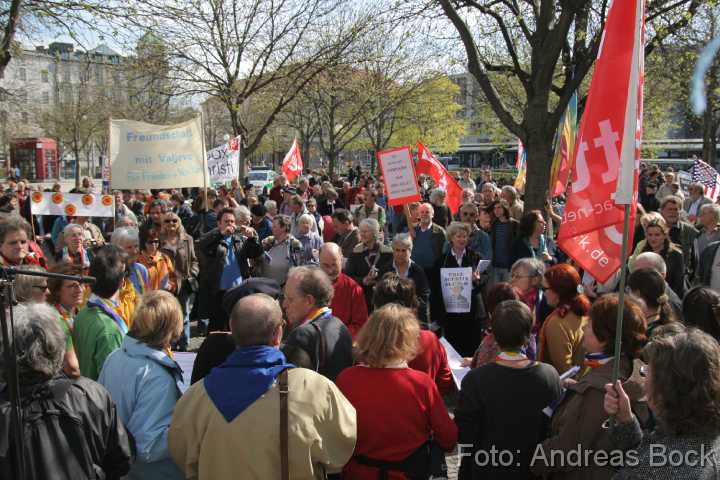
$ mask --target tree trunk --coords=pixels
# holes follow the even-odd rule
[[[710,165],[716,167],[717,157],[717,137],[718,123],[715,118],[716,112],[715,98],[714,93],[718,88],[718,77],[710,73],[709,78],[708,87],[707,104],[705,112],[703,116],[703,160]]]
[[[331,177],[334,174],[336,166],[338,160],[339,152],[336,150],[331,150],[333,151],[329,151],[325,152],[328,157],[328,173]]]
[[[537,209],[544,213],[544,206],[548,193],[550,174],[550,169],[553,157],[552,152],[552,142],[545,139],[529,139],[527,144],[524,146],[526,154],[527,166],[525,191],[524,200],[524,212]]]

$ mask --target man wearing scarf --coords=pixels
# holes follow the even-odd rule
[[[126,323],[117,313],[117,294],[125,275],[125,264],[122,251],[117,247],[112,245],[106,245],[99,250],[91,262],[89,274],[97,279],[91,287],[92,293],[86,307],[81,310],[75,318],[72,335],[82,375],[93,380],[97,379],[107,356],[121,346],[124,337],[128,330]]]
[[[284,290],[283,305],[290,330],[283,345],[283,351],[292,362],[299,366],[312,369],[334,381],[343,369],[353,365],[352,348],[352,336],[347,327],[335,316],[329,307],[334,294],[332,282],[326,273],[318,267],[300,266],[290,270]]]
[[[241,299],[232,310],[230,328],[237,348],[224,363],[190,388],[177,403],[168,435],[169,448],[174,461],[184,472],[185,478],[218,479],[242,478],[263,480],[280,478],[280,396],[276,379],[283,371],[288,370],[288,420],[289,470],[293,479],[324,478],[324,473],[338,473],[353,454],[357,434],[355,409],[332,382],[312,371],[294,367],[278,349],[282,336],[282,312],[276,301],[266,294],[253,294]]]

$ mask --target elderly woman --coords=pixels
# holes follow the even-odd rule
[[[433,331],[426,329],[427,325],[421,322],[421,328],[419,336],[419,346],[417,355],[407,363],[411,368],[427,373],[435,382],[441,394],[449,394],[455,392],[455,384],[448,364],[447,353],[440,343],[437,335]],[[373,305],[376,310],[390,303],[398,304],[417,312],[419,305],[415,285],[411,279],[402,277],[394,272],[387,272],[379,281],[374,288],[373,297]]]
[[[182,381],[182,370],[169,354],[170,346],[179,339],[183,329],[183,315],[180,305],[173,295],[163,290],[146,293],[136,311],[132,327],[123,340],[122,347],[109,355],[103,366],[98,382],[105,386],[116,403],[119,417],[134,438],[137,454],[126,479],[183,479],[182,473],[170,457],[167,441],[168,431],[175,405],[182,394],[178,386]]]
[[[62,374],[62,370],[66,339],[54,309],[48,305],[36,303],[14,307],[14,344],[22,401],[23,436],[26,472],[32,473],[27,478],[46,479],[61,478],[85,479],[90,475],[101,478],[118,479],[125,475],[130,467],[130,443],[125,429],[117,416],[115,405],[107,391],[95,382],[85,377],[71,379]],[[12,442],[12,409],[5,392],[0,395],[0,438],[4,439],[0,455],[0,478],[7,479],[19,478],[14,456],[16,446]],[[0,343],[0,372],[6,382],[9,366],[5,364],[5,357]]]
[[[408,278],[414,282],[418,303],[418,316],[421,322],[425,323],[429,323],[429,307],[430,289],[428,280],[422,267],[411,260],[411,255],[413,248],[413,241],[411,236],[406,233],[395,235],[391,243],[391,247],[393,252],[393,261],[392,268],[399,277],[404,278]]]
[[[345,468],[343,478],[375,480],[379,478],[406,478],[394,475],[403,473],[414,474],[411,478],[428,478],[432,472],[428,470],[420,472],[407,472],[400,463],[412,456],[431,463],[424,448],[427,442],[432,440],[440,450],[449,451],[457,444],[457,429],[450,417],[435,383],[427,374],[408,367],[408,361],[414,358],[418,349],[419,323],[414,313],[408,308],[395,304],[388,304],[375,311],[361,330],[357,339],[357,358],[361,365],[345,369],[336,380],[337,386],[356,409],[358,419],[356,448],[352,458]]]
[[[587,320],[586,316],[590,306],[589,300],[582,292],[580,288],[580,276],[575,268],[567,264],[560,264],[550,268],[545,272],[542,284],[547,304],[555,309],[545,320],[539,332],[538,347],[538,360],[551,364],[561,374],[573,367],[582,363],[583,347],[583,333]]]
[[[528,258],[524,258],[515,262],[512,266],[510,272],[510,283],[515,288],[519,295],[521,300],[529,307],[534,314],[537,323],[544,321],[544,317],[540,318],[538,316],[543,297],[543,295],[541,287],[546,268],[545,263],[538,259]]]
[[[256,261],[257,276],[262,276],[275,280],[281,287],[285,284],[289,270],[293,267],[306,264],[305,255],[302,243],[291,234],[292,222],[290,217],[281,214],[276,216],[272,225],[272,235],[263,240],[262,244],[265,254]]]
[[[183,308],[184,318],[184,332],[177,346],[181,351],[186,349],[190,338],[190,326],[189,317],[199,286],[198,282],[199,264],[195,251],[193,238],[186,233],[180,218],[176,213],[168,212],[163,220],[163,228],[160,235],[161,243],[161,251],[172,260],[177,284],[178,300]]]
[[[319,260],[319,251],[323,243],[324,243],[322,237],[317,233],[313,231],[313,227],[315,221],[311,214],[306,213],[301,215],[298,220],[298,231],[297,240],[299,240],[302,245],[302,252],[303,262],[306,264],[318,264]]]
[[[433,190],[430,194],[429,200],[433,207],[434,212],[433,215],[433,223],[445,228],[452,222],[452,213],[450,209],[446,204],[447,195],[446,191],[439,188]]]
[[[47,302],[57,310],[62,328],[66,335],[65,354],[63,364],[63,370],[68,376],[75,377],[80,376],[79,364],[72,339],[72,334],[74,326],[74,319],[85,300],[85,288],[79,281],[56,278],[47,278],[48,291]],[[77,276],[82,274],[81,269],[75,265],[64,264],[53,267],[53,273]]]
[[[139,238],[140,253],[138,257],[138,262],[145,266],[148,272],[148,289],[153,290],[163,289],[173,293],[177,292],[177,282],[174,265],[171,258],[160,250],[161,239],[160,238],[160,232],[153,227],[149,227],[145,225],[140,229]]]
[[[149,276],[147,268],[137,261],[139,254],[139,238],[137,230],[126,228],[115,229],[111,237],[111,243],[116,246],[125,253],[125,259],[126,265],[125,274],[125,278],[118,293],[118,313],[129,328],[131,325],[134,311],[137,304],[142,296],[149,288]]]
[[[645,252],[654,252],[661,256],[665,262],[666,266],[666,280],[671,289],[681,298],[684,294],[686,289],[685,284],[686,279],[684,257],[681,249],[671,241],[669,234],[669,228],[664,219],[658,218],[647,223],[645,227],[645,240],[640,242],[636,250],[640,253]]]
[[[392,269],[393,254],[390,248],[380,243],[380,226],[377,220],[369,218],[360,221],[359,228],[360,243],[354,247],[353,251],[346,264],[344,273],[350,277],[363,287],[369,312],[371,310],[372,290],[377,280],[385,273]]]
[[[436,294],[438,302],[442,300],[445,308],[440,324],[444,329],[446,338],[463,357],[472,356],[480,342],[483,328],[483,323],[486,319],[486,313],[479,287],[480,277],[477,267],[480,259],[479,255],[468,247],[471,232],[471,228],[467,223],[457,222],[452,222],[447,229],[447,237],[450,248],[439,260],[436,270],[440,276],[440,285],[444,276],[448,278],[452,275],[464,275],[470,269],[469,277],[465,277],[462,282],[454,282],[454,286],[443,288]],[[467,280],[471,282],[463,289]]]
[[[709,335],[694,328],[685,332],[653,339],[643,350],[643,357],[648,363],[644,370],[647,401],[658,420],[656,429],[651,432],[643,431],[631,408],[631,401],[620,382],[606,385],[604,404],[607,415],[614,415],[617,422],[610,430],[612,446],[626,452],[633,449],[634,464],[623,468],[612,477],[620,480],[631,479],[675,479],[717,478],[718,446],[720,442],[720,345]],[[657,462],[657,458],[666,459],[686,459],[680,462],[674,461]],[[666,458],[665,451],[672,455]]]
[[[562,400],[553,413],[549,438],[540,443],[534,453],[534,461],[530,471],[547,479],[610,479],[616,471],[606,455],[604,460],[599,452],[609,454],[616,447],[603,423],[607,418],[602,409],[606,383],[612,382],[614,343],[616,333],[621,339],[621,357],[619,361],[619,377],[625,382],[633,373],[633,364],[646,340],[644,319],[640,307],[627,297],[622,306],[616,294],[602,296],[594,303],[589,314],[590,320],[584,328],[583,343],[585,358],[576,382],[565,386],[567,390]],[[594,455],[586,456],[587,460],[571,465],[551,461],[559,455],[568,459],[568,452],[579,450],[583,452],[593,451]],[[618,308],[623,308],[624,321],[622,331],[616,332]],[[542,456],[538,462],[539,451]]]
[[[84,230],[82,226],[77,224],[72,223],[65,226],[63,230],[63,237],[62,241],[63,247],[56,255],[55,261],[59,262],[73,264],[81,267],[82,271],[86,273],[89,268],[92,257],[92,252],[84,247]]]
[[[513,243],[511,249],[511,259],[512,263],[522,258],[537,258],[545,262],[550,262],[553,260],[548,251],[545,233],[547,224],[542,214],[539,210],[533,210],[524,214],[520,221],[517,232],[517,237]]]

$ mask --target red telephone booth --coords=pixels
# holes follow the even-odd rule
[[[31,138],[13,139],[10,143],[10,166],[13,172],[19,166],[22,178],[27,178],[32,181],[42,181],[58,178],[58,170],[57,147],[56,141],[52,139],[39,137],[40,138]]]

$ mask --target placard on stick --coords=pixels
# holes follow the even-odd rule
[[[378,163],[382,173],[387,195],[388,205],[393,206],[406,204],[417,201],[421,201],[421,196],[419,192],[410,146],[408,146],[377,152]]]

